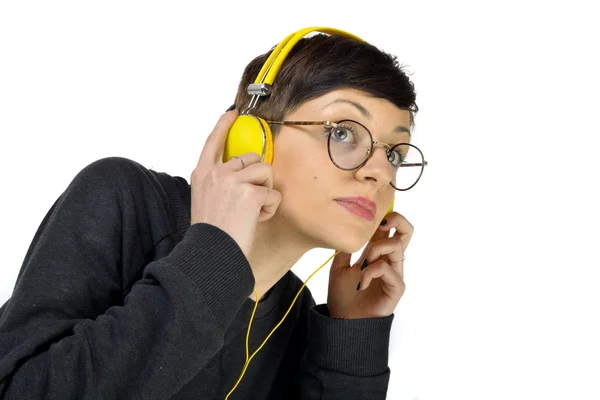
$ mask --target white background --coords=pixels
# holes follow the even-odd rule
[[[243,66],[293,31],[314,24],[346,29],[394,55],[407,67],[416,86],[418,107],[414,142],[423,150],[429,165],[416,188],[396,196],[396,207],[416,228],[405,262],[406,292],[396,309],[390,351],[389,399],[413,400],[480,399],[600,399],[600,354],[599,225],[598,106],[599,78],[597,13],[581,2],[374,1],[362,2],[308,1],[301,2],[265,1],[259,3],[102,1],[2,2],[0,6],[0,118],[1,230],[0,305],[10,297],[21,263],[37,227],[56,198],[83,167],[104,156],[124,156],[159,171],[189,179],[206,138],[218,118],[233,101]],[[293,269],[304,280],[331,255],[331,251],[316,250],[306,255]],[[329,264],[307,283],[318,303],[326,301]]]

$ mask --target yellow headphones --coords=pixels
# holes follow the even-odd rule
[[[268,96],[272,85],[285,59],[295,44],[306,35],[313,32],[319,32],[334,35],[349,37],[357,40],[365,41],[356,36],[341,30],[325,27],[307,27],[287,36],[272,52],[261,69],[253,84],[249,85],[248,92],[252,97],[250,103],[235,120],[230,129],[226,140],[223,158],[223,162],[227,162],[232,156],[238,156],[250,152],[254,152],[261,156],[261,161],[272,164],[274,149],[270,125],[262,118],[248,113],[254,108],[260,97]],[[390,214],[393,210],[393,200],[385,215]]]
[[[223,156],[223,162],[229,161],[232,157],[241,155],[250,152],[254,152],[261,156],[261,161],[271,164],[273,159],[273,141],[272,134],[269,124],[262,118],[248,113],[254,108],[260,97],[268,96],[275,78],[288,54],[296,43],[309,33],[316,32],[352,38],[361,41],[365,41],[360,38],[345,31],[326,27],[307,27],[289,35],[277,45],[268,58],[253,83],[248,86],[248,93],[252,96],[249,104],[236,119],[230,128],[226,141]],[[250,361],[284,320],[309,279],[340,252],[337,251],[320,267],[312,273],[298,292],[288,310],[282,319],[253,354],[248,358],[248,339],[252,322],[259,300],[258,294],[255,289],[256,298],[255,304],[246,338],[246,362],[238,380],[225,399],[233,392],[241,380]],[[386,216],[393,212],[394,199],[386,212]]]

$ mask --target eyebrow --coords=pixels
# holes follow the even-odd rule
[[[364,117],[368,119],[371,117],[371,113],[363,106],[361,104],[351,100],[340,98],[333,101],[324,107],[326,108],[335,103],[344,103],[349,104],[353,106],[358,109],[358,110]],[[407,127],[400,125],[395,128],[393,132],[400,133],[408,133],[410,139],[412,137],[411,132]]]

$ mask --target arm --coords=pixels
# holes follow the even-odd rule
[[[145,253],[152,251],[152,244],[145,243],[140,206],[131,201],[131,178],[138,178],[133,161],[117,158],[108,158],[92,163],[81,171],[49,211],[39,228],[25,258],[11,298],[0,310],[0,397],[8,399],[78,399],[102,397],[109,398],[169,398],[212,361],[224,344],[224,332],[239,308],[250,294],[254,285],[254,277],[245,256],[231,237],[216,227],[206,224],[193,224],[169,255],[146,265],[142,276],[131,288],[127,295],[123,296],[123,277],[136,267],[126,249],[139,247]]]
[[[299,378],[292,392],[295,399],[307,400],[311,399],[374,400],[385,399],[390,375],[388,363],[389,338],[394,314],[383,318],[369,318],[345,320],[331,318],[326,304],[315,305],[312,299],[313,306],[309,312],[309,328],[307,350],[301,362]]]

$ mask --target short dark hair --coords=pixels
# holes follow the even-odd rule
[[[371,44],[354,39],[335,35],[316,34],[302,39],[296,43],[286,58],[273,83],[271,93],[268,97],[259,99],[257,105],[250,113],[269,120],[281,120],[304,102],[336,89],[351,88],[360,90],[378,98],[386,99],[399,108],[410,112],[410,128],[414,127],[414,115],[418,110],[414,85],[409,79],[402,67],[398,65],[397,57],[382,51]],[[240,112],[248,106],[251,97],[247,92],[248,85],[253,83],[273,48],[266,53],[255,58],[247,65],[243,73],[235,100],[235,106]],[[274,125],[272,131],[275,136],[279,125]]]

